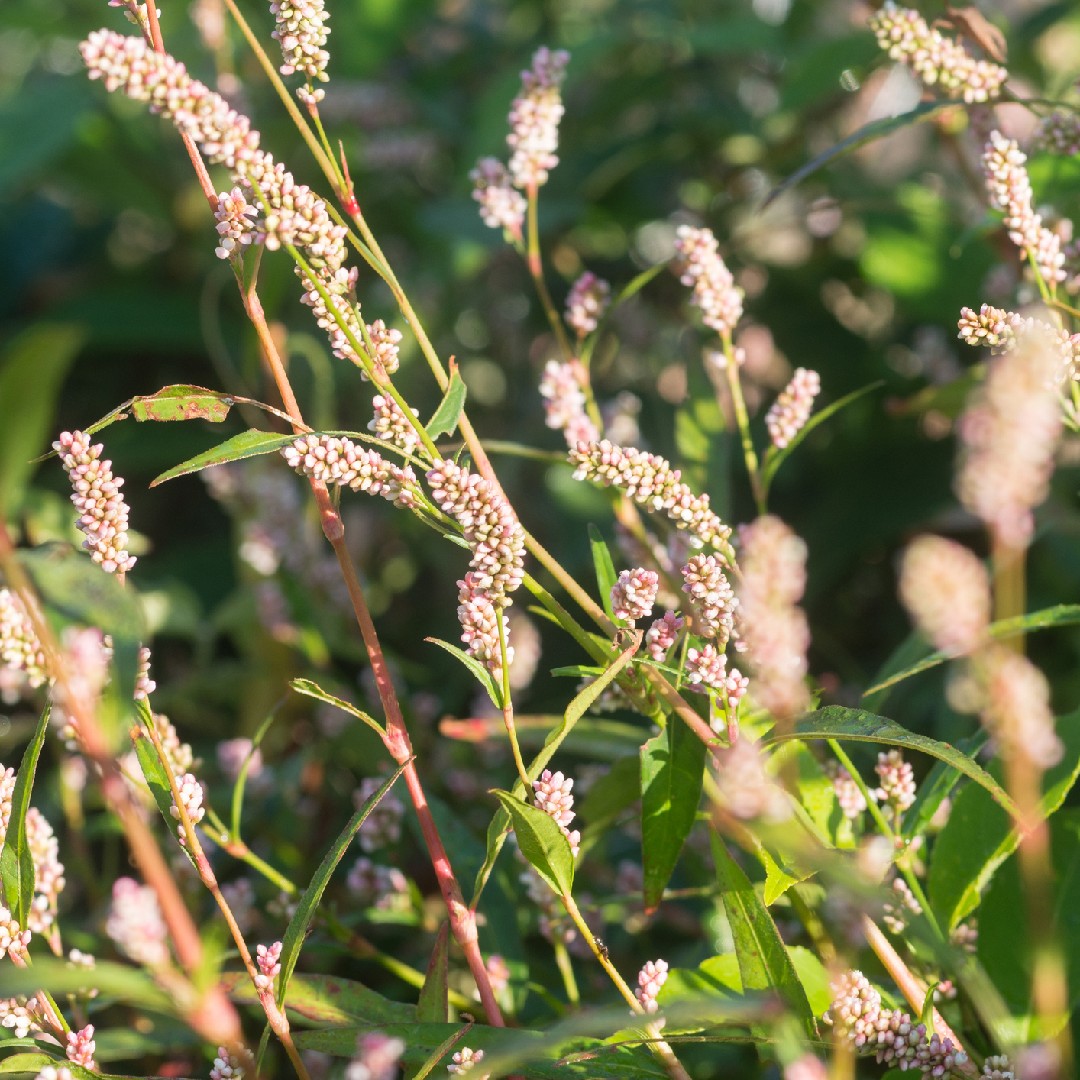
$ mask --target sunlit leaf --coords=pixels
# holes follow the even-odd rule
[[[426,427],[429,437],[435,439],[442,435],[452,433],[457,426],[464,408],[466,396],[466,386],[455,364],[452,370],[448,386],[438,407]]]
[[[561,896],[571,896],[574,873],[574,860],[569,843],[559,826],[549,814],[504,791],[495,790],[491,792],[496,796],[509,816],[522,854],[539,875]]]
[[[383,735],[385,730],[368,714],[354,705],[324,690],[313,680],[298,678],[291,680],[290,685],[296,692],[322,702],[340,710],[360,720],[378,734]]]
[[[153,487],[180,476],[191,474],[213,466],[277,452],[294,441],[296,436],[282,436],[274,433],[250,429],[160,474],[149,485]]]

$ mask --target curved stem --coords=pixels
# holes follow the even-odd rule
[[[766,514],[766,498],[757,455],[750,434],[748,413],[742,391],[737,360],[730,332],[725,332],[722,337],[725,360],[724,368],[739,429],[745,463],[755,504],[759,515]]]
[[[544,276],[539,240],[538,217],[538,191],[536,183],[531,183],[527,192],[527,247],[526,260],[528,269],[547,319],[564,358],[569,362],[574,356],[574,352],[548,290]]]

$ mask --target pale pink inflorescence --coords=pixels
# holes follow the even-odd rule
[[[231,1053],[226,1046],[219,1046],[211,1069],[209,1074],[210,1080],[242,1080],[246,1076],[253,1079],[256,1075],[254,1057],[248,1050],[242,1048],[240,1054]]]
[[[31,929],[24,929],[15,918],[8,908],[0,905],[0,961],[6,957],[25,957],[27,948],[32,937]]]
[[[1025,757],[1038,768],[1047,769],[1060,761],[1064,749],[1055,732],[1054,717],[1050,702],[1050,687],[1043,673],[1026,657],[1004,646],[996,645],[988,649],[980,659],[978,670],[982,677],[984,700],[981,720],[992,737],[1009,755]]]
[[[569,827],[576,815],[573,810],[574,798],[572,791],[574,783],[572,778],[565,777],[561,771],[553,773],[545,769],[539,778],[533,782],[535,805],[554,819],[569,842],[572,853],[576,858],[580,843],[580,834],[578,830],[570,831]]]
[[[510,130],[506,140],[511,150],[508,170],[515,186],[522,189],[545,184],[550,170],[557,166],[558,126],[564,112],[560,89],[569,59],[568,52],[541,47],[534,55],[531,68],[521,73],[522,87],[512,103],[509,116]]]
[[[615,487],[647,509],[662,513],[702,544],[714,546],[730,563],[731,550],[730,543],[731,530],[710,508],[708,495],[695,495],[681,479],[681,473],[662,457],[636,449],[619,447],[606,439],[599,442],[580,443],[570,450],[569,461],[575,466],[574,479],[598,482],[607,487]]]
[[[805,425],[812,411],[814,400],[821,390],[820,376],[816,371],[799,367],[795,372],[791,380],[775,401],[766,414],[766,425],[773,445],[781,449],[786,448]]]
[[[696,619],[695,629],[702,636],[715,639],[720,649],[725,647],[733,632],[735,612],[738,606],[738,600],[723,568],[724,563],[713,554],[698,553],[690,558],[680,570],[683,581],[682,590],[689,597]]]
[[[830,778],[839,807],[844,816],[852,820],[857,819],[861,813],[867,809],[867,802],[860,788],[846,768],[832,761],[826,763],[826,771]]]
[[[1007,1055],[993,1055],[984,1059],[982,1076],[983,1080],[1018,1080],[1018,1075],[1013,1066],[1011,1061]]]
[[[655,961],[648,961],[640,970],[637,978],[638,986],[635,992],[635,996],[646,1013],[655,1013],[659,1007],[657,999],[660,990],[668,978],[669,966],[665,960],[659,959]]]
[[[367,428],[377,437],[394,445],[409,455],[421,444],[416,425],[410,421],[396,400],[388,395],[378,395],[373,398],[372,404],[374,415]],[[418,416],[418,410],[412,409],[414,417]]]
[[[459,1051],[455,1052],[450,1063],[446,1068],[449,1075],[467,1075],[472,1076],[476,1073],[474,1080],[485,1080],[486,1074],[481,1076],[477,1070],[485,1055],[483,1050],[473,1050],[468,1047],[464,1047]]]
[[[914,803],[916,794],[916,784],[911,764],[903,760],[901,751],[894,749],[886,752],[879,752],[875,769],[880,785],[873,793],[878,800],[889,805],[899,812],[905,811]]]
[[[30,687],[39,687],[48,681],[44,655],[23,604],[16,594],[5,588],[0,588],[0,665],[11,670],[21,672]]]
[[[489,228],[500,228],[516,237],[520,238],[527,207],[525,197],[513,187],[509,173],[504,164],[494,157],[481,158],[468,176],[473,183],[473,199],[478,202],[481,218]]]
[[[380,1031],[366,1031],[357,1038],[356,1052],[345,1069],[345,1080],[394,1080],[398,1075],[398,1064],[406,1048],[405,1041],[396,1037],[391,1037]]]
[[[545,366],[539,389],[544,402],[546,425],[550,428],[563,431],[569,446],[574,447],[580,442],[590,442],[599,439],[599,433],[586,411],[586,396],[583,389],[583,381],[587,377],[579,361],[562,362],[550,359]]]
[[[244,247],[248,245],[255,239],[256,233],[254,222],[258,215],[258,208],[249,201],[245,192],[240,186],[234,186],[230,191],[218,193],[218,201],[214,213],[219,242],[218,247],[214,250],[217,257],[224,260],[239,255]]]
[[[122,952],[137,963],[155,966],[165,964],[169,958],[166,927],[153,889],[149,886],[140,885],[131,878],[122,877],[113,884],[111,904],[105,931]]]
[[[964,47],[930,26],[916,10],[900,6],[892,0],[887,1],[870,19],[869,25],[875,34],[879,45],[893,59],[906,64],[927,86],[939,86],[949,97],[960,98],[969,103],[980,103],[996,99],[1008,77],[1007,69],[991,61],[975,59]]]
[[[865,1055],[873,1054],[878,1062],[904,1070],[920,1070],[924,1076],[941,1077],[956,1073],[967,1061],[966,1054],[954,1046],[950,1039],[943,1039],[936,1033],[928,1037],[925,1025],[914,1023],[909,1015],[898,1010],[887,1011],[883,1007],[880,995],[859,971],[850,971],[834,980],[831,987],[833,1002],[823,1018],[856,1052]]]
[[[0,998],[0,1025],[19,1039],[26,1038],[32,1032],[36,1033],[45,1030],[45,1021],[37,998],[29,999],[23,996],[9,998]]]
[[[724,804],[731,813],[743,820],[761,819],[770,822],[783,822],[792,816],[791,803],[786,793],[772,777],[766,767],[766,760],[759,745],[746,738],[740,738],[718,755],[717,786]]]
[[[681,283],[693,289],[692,303],[701,310],[704,324],[722,334],[731,334],[742,315],[744,291],[734,284],[734,278],[719,254],[718,242],[710,229],[682,225],[677,229],[676,251]]]
[[[727,659],[724,653],[718,650],[712,642],[705,642],[700,649],[693,647],[688,648],[686,654],[685,673],[686,683],[690,688],[705,690],[718,690],[723,688],[727,677]]]
[[[663,662],[674,645],[684,625],[684,619],[674,611],[668,610],[663,616],[653,621],[645,635],[645,646],[651,658],[658,663]]]
[[[967,548],[951,540],[929,535],[917,538],[906,548],[901,565],[899,591],[901,600],[918,629],[938,649],[951,656],[969,655],[983,643],[990,623],[990,586],[989,575],[983,563]]]
[[[1026,257],[1031,258],[1043,279],[1051,287],[1064,280],[1066,276],[1060,236],[1045,226],[1040,215],[1034,211],[1032,188],[1025,164],[1027,159],[1016,141],[1008,139],[995,129],[991,134],[982,159],[990,205],[1004,213],[1004,222],[1010,238]]]
[[[1045,150],[1062,156],[1071,157],[1080,154],[1080,117],[1073,110],[1056,110],[1041,120],[1029,144],[1030,149]]]
[[[621,571],[616,582],[611,589],[611,601],[614,617],[619,620],[632,623],[639,619],[647,618],[651,615],[656,599],[659,586],[659,574],[655,571],[642,568]]]
[[[325,47],[330,31],[328,26],[324,0],[273,0],[269,7],[276,20],[276,28],[271,35],[281,46],[284,62],[279,69],[282,74],[288,75],[298,72],[306,77],[308,85],[297,91],[297,96],[308,105],[315,105],[324,98],[325,90],[314,87],[310,84],[329,81],[326,69],[330,56]]]
[[[805,682],[810,635],[805,613],[796,605],[805,588],[806,544],[776,516],[766,515],[740,529],[742,583],[739,592],[738,627],[750,664],[754,699],[779,719],[790,719],[805,711],[809,704],[809,695]]]
[[[595,331],[609,304],[611,291],[609,283],[587,270],[576,279],[567,295],[565,317],[567,323],[580,339]]]
[[[97,1068],[94,1058],[96,1047],[94,1036],[95,1029],[93,1025],[88,1025],[78,1031],[69,1031],[66,1036],[66,1055],[68,1060],[88,1070],[96,1070]]]
[[[34,1080],[74,1080],[74,1075],[68,1067],[64,1065],[59,1066],[50,1064],[41,1069],[36,1075]]]
[[[269,946],[258,944],[256,952],[256,959],[257,973],[254,978],[254,984],[257,990],[263,993],[272,992],[274,985],[274,981],[281,971],[280,958],[283,946],[282,941],[275,941]]]
[[[1057,388],[1061,373],[1059,344],[1054,334],[1044,333],[1036,326],[1022,335],[1013,349],[989,362],[985,382],[974,391],[958,423],[961,446],[961,458],[956,481],[956,490],[962,504],[985,522],[998,541],[1010,547],[1025,547],[1030,541],[1034,526],[1032,510],[1046,498],[1062,424]]]
[[[398,506],[406,507],[414,505],[418,488],[416,478],[410,466],[399,467],[385,460],[376,451],[363,448],[347,438],[326,435],[318,436],[313,434],[299,437],[281,452],[289,466],[299,472],[329,486],[347,486],[352,490],[380,496]]]
[[[895,935],[901,935],[909,924],[911,917],[922,914],[923,909],[902,877],[895,877],[890,885],[892,896],[885,902],[882,918],[884,925]]]
[[[186,846],[187,841],[185,829],[178,804],[182,806],[192,827],[198,824],[205,817],[205,809],[203,805],[204,795],[203,789],[197,778],[191,773],[187,773],[177,778],[177,795],[170,809],[172,817],[181,823],[176,828],[181,845]]]
[[[69,478],[73,491],[70,499],[80,513],[76,526],[88,536],[82,545],[106,572],[125,573],[135,565],[136,560],[126,549],[128,538],[128,507],[120,491],[124,480],[113,475],[111,461],[102,459],[103,444],[91,444],[88,434],[77,431],[62,433],[53,445]]]

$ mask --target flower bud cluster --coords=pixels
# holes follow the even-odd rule
[[[677,639],[684,626],[684,619],[674,611],[668,610],[663,616],[653,621],[645,635],[645,643],[646,649],[652,659],[660,664],[664,661]]]
[[[325,97],[325,91],[320,88],[312,89],[311,82],[328,82],[326,70],[330,55],[325,48],[330,30],[326,25],[327,14],[323,0],[271,0],[270,9],[276,20],[276,28],[271,35],[281,45],[284,61],[279,70],[283,75],[290,75],[298,71],[306,77],[308,85],[297,92],[298,97],[308,105],[315,105]]]
[[[483,478],[448,460],[440,459],[427,471],[426,477],[434,500],[441,510],[457,522],[471,551],[470,569],[471,587],[489,591],[492,604],[499,609],[509,605],[509,595],[521,585],[524,573],[524,533],[508,501]]]
[[[883,1010],[880,995],[859,971],[851,971],[834,980],[831,988],[834,1001],[823,1018],[859,1053],[865,1055],[873,1054],[878,1062],[904,1070],[917,1069],[925,1076],[941,1077],[958,1073],[968,1060],[966,1054],[954,1046],[950,1039],[943,1039],[936,1034],[928,1037],[925,1024],[914,1024],[909,1015],[898,1010]]]
[[[727,679],[726,656],[711,642],[705,642],[700,649],[692,647],[687,650],[685,669],[686,682],[691,689],[698,687],[719,690],[723,688]]]
[[[983,1080],[1017,1080],[1017,1074],[1008,1056],[1004,1055],[993,1055],[984,1059],[982,1076]]]
[[[1041,120],[1029,144],[1029,149],[1046,151],[1063,157],[1073,157],[1080,154],[1080,118],[1074,110],[1056,110]]]
[[[656,512],[663,512],[680,529],[687,531],[701,543],[713,546],[729,561],[731,529],[711,510],[708,495],[695,495],[681,479],[681,472],[660,456],[632,448],[624,448],[605,440],[597,442],[579,443],[569,451],[569,461],[575,468],[574,479],[600,482],[604,487],[615,487],[643,507]]]
[[[656,571],[640,568],[621,571],[616,582],[611,589],[611,603],[614,617],[622,621],[632,623],[639,619],[647,618],[651,615],[659,587],[659,576]]]
[[[657,999],[660,990],[668,978],[669,966],[665,960],[659,959],[655,961],[648,961],[640,970],[637,978],[638,986],[635,992],[635,996],[646,1013],[655,1013],[659,1007]]]
[[[483,1050],[474,1050],[465,1046],[459,1051],[455,1052],[450,1063],[446,1068],[449,1075],[467,1075],[472,1076],[477,1073],[473,1080],[486,1080],[487,1074],[479,1074],[477,1068],[485,1056]]]
[[[32,624],[18,596],[6,588],[0,588],[0,662],[4,667],[22,672],[31,687],[36,688],[48,681],[45,657],[34,632]]]
[[[388,395],[376,395],[372,402],[374,416],[367,429],[377,437],[394,445],[407,454],[413,453],[420,443],[420,438],[415,425],[411,423],[395,399]],[[412,409],[413,416],[419,416],[418,410]]]
[[[962,455],[955,486],[962,504],[986,523],[998,541],[1015,548],[1028,545],[1034,526],[1032,510],[1046,497],[1062,423],[1057,389],[1060,377],[1060,338],[1036,324],[1019,337],[1014,348],[989,362],[984,383],[974,391],[958,423]]]
[[[347,486],[352,490],[380,496],[400,507],[414,506],[418,493],[418,487],[415,475],[410,467],[398,467],[382,458],[377,452],[360,447],[350,439],[327,435],[310,434],[296,439],[293,444],[284,448],[282,454],[289,466],[299,472],[329,486]]]
[[[217,205],[214,211],[215,227],[220,239],[214,254],[219,258],[225,260],[240,254],[242,248],[250,244],[256,237],[255,219],[258,215],[258,208],[248,201],[245,191],[238,185],[227,192],[220,192],[217,197]]]
[[[478,203],[481,217],[485,225],[491,228],[500,228],[520,240],[527,207],[525,197],[512,186],[510,175],[504,164],[494,157],[486,157],[479,160],[468,176],[474,185],[472,196]]]
[[[580,834],[579,830],[570,831],[569,827],[576,815],[573,810],[574,800],[572,792],[574,780],[567,777],[560,771],[554,773],[545,769],[539,778],[533,782],[535,805],[554,819],[569,842],[572,854],[576,857],[579,851],[580,841]]]
[[[510,130],[506,140],[511,152],[508,170],[515,186],[521,189],[545,184],[550,170],[557,165],[558,126],[564,112],[560,89],[569,59],[568,52],[541,47],[534,55],[531,68],[522,72],[522,89],[512,103],[509,116]]]
[[[1038,768],[1046,769],[1060,761],[1065,750],[1055,731],[1055,722],[1050,700],[1050,687],[1043,673],[1026,657],[1004,646],[996,645],[988,649],[978,658],[977,671],[983,683],[984,703],[982,709],[982,722],[996,743],[1009,754],[1025,757]]]
[[[186,773],[177,779],[178,792],[170,809],[171,816],[180,823],[176,829],[181,845],[186,846],[187,841],[185,828],[181,818],[180,805],[185,810],[188,819],[193,827],[205,817],[205,809],[203,805],[204,793],[201,785],[193,773]]]
[[[717,785],[725,805],[735,816],[743,820],[763,820],[776,823],[787,820],[792,814],[791,803],[786,793],[772,777],[766,767],[766,760],[759,745],[746,738],[740,738],[718,755]]]
[[[580,340],[595,331],[609,304],[611,291],[609,283],[590,272],[585,272],[576,279],[567,295],[565,317],[567,323]]]
[[[0,1025],[12,1033],[16,1038],[25,1039],[32,1033],[43,1032],[44,1023],[37,998],[29,1000],[22,996],[9,998],[0,998]]]
[[[366,1031],[358,1037],[356,1052],[345,1069],[345,1080],[397,1080],[399,1062],[406,1049],[406,1044],[402,1039],[388,1036],[380,1031]]]
[[[25,821],[28,848],[34,868],[34,897],[28,911],[27,924],[30,931],[43,935],[55,921],[59,896],[66,884],[64,865],[59,860],[59,844],[51,825],[37,808],[32,807],[27,810]],[[2,832],[6,834],[8,818],[5,814]],[[0,835],[0,848],[4,838]],[[0,791],[4,783],[0,779]]]
[[[918,629],[936,648],[951,656],[969,655],[984,641],[990,622],[990,580],[984,564],[967,548],[953,541],[933,536],[922,536],[911,543],[905,551],[901,566],[899,590],[901,600]]]
[[[6,957],[19,958],[25,958],[26,950],[32,937],[31,929],[23,929],[7,907],[0,905],[0,961]]]
[[[274,981],[281,971],[280,958],[283,946],[282,941],[276,941],[269,946],[258,944],[256,951],[256,963],[258,971],[254,978],[254,984],[257,990],[263,993],[273,991]]]
[[[995,129],[991,134],[983,154],[983,167],[991,206],[1005,214],[1004,222],[1010,238],[1025,255],[1032,259],[1041,277],[1051,288],[1066,278],[1060,236],[1043,225],[1042,218],[1033,208],[1033,193],[1025,164],[1027,159],[1016,141],[1008,139]]]
[[[113,884],[112,900],[106,924],[106,932],[122,952],[137,963],[158,967],[169,960],[166,926],[154,891],[150,886],[140,885],[131,878],[122,877]]]
[[[562,362],[550,359],[545,366],[539,389],[544,402],[546,416],[545,423],[550,428],[563,431],[569,446],[574,447],[580,442],[594,442],[599,436],[595,426],[586,411],[586,398],[583,388],[583,380],[587,377],[578,361]]]
[[[214,1062],[209,1074],[210,1080],[242,1080],[246,1076],[253,1078],[257,1075],[253,1056],[246,1049],[242,1049],[239,1055],[231,1053],[225,1046],[219,1046]]]
[[[68,1060],[88,1070],[96,1071],[97,1067],[94,1058],[96,1044],[93,1037],[95,1030],[94,1025],[88,1025],[78,1031],[69,1031],[66,1036],[66,1056]]]
[[[812,411],[814,400],[821,390],[820,375],[815,371],[799,367],[795,372],[787,387],[783,390],[766,414],[766,425],[773,445],[780,449],[786,448],[805,425]]]
[[[888,804],[897,812],[903,813],[914,803],[916,795],[916,783],[911,765],[904,760],[900,750],[894,749],[878,754],[875,770],[881,784],[873,793],[878,801]]]
[[[930,27],[917,11],[899,5],[892,0],[888,0],[871,18],[869,24],[877,38],[879,46],[894,60],[904,63],[928,86],[939,86],[949,97],[960,98],[969,103],[986,102],[997,98],[1008,76],[1007,70],[998,64],[973,58],[963,46]]]
[[[809,695],[805,684],[809,630],[805,614],[797,605],[805,587],[806,544],[777,517],[766,515],[740,529],[742,582],[739,594],[738,629],[748,655],[753,679],[755,700],[779,719],[791,719],[808,708]]]
[[[895,935],[901,935],[907,927],[911,917],[922,914],[923,909],[902,877],[895,877],[891,884],[892,898],[885,902],[882,919],[886,927]]]
[[[835,761],[828,761],[825,766],[827,774],[831,780],[834,793],[841,811],[845,817],[851,820],[857,819],[861,813],[867,809],[867,802],[859,786],[852,777],[846,768],[839,766]]]
[[[101,460],[102,444],[91,445],[88,435],[79,431],[65,432],[53,444],[74,489],[70,499],[80,513],[76,526],[88,536],[82,545],[105,571],[124,574],[135,565],[136,560],[126,549],[128,538],[128,508],[120,491],[124,480],[113,476],[111,460]]]
[[[715,639],[720,649],[724,649],[733,632],[735,612],[739,602],[723,569],[723,562],[714,555],[699,553],[692,556],[681,569],[683,581],[682,590],[689,597],[696,619],[696,629],[704,637]]]
[[[719,254],[718,243],[711,230],[684,225],[678,228],[675,244],[681,283],[693,289],[692,303],[701,310],[704,324],[722,334],[731,334],[742,315],[744,291],[734,284],[734,278]]]

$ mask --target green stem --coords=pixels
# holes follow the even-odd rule
[[[568,361],[574,358],[574,352],[548,290],[544,276],[539,240],[538,215],[538,190],[536,184],[530,184],[527,193],[527,243],[526,262],[544,312],[564,358]]]
[[[569,1003],[575,1007],[580,1003],[580,996],[570,957],[567,948],[561,940],[557,940],[552,943],[556,964],[563,981]]]
[[[726,331],[721,335],[725,360],[725,373],[730,391],[741,439],[744,460],[747,470],[754,500],[759,515],[763,515],[767,512],[766,497],[761,476],[758,458],[751,438],[748,413],[742,391],[738,365],[730,331]]]

